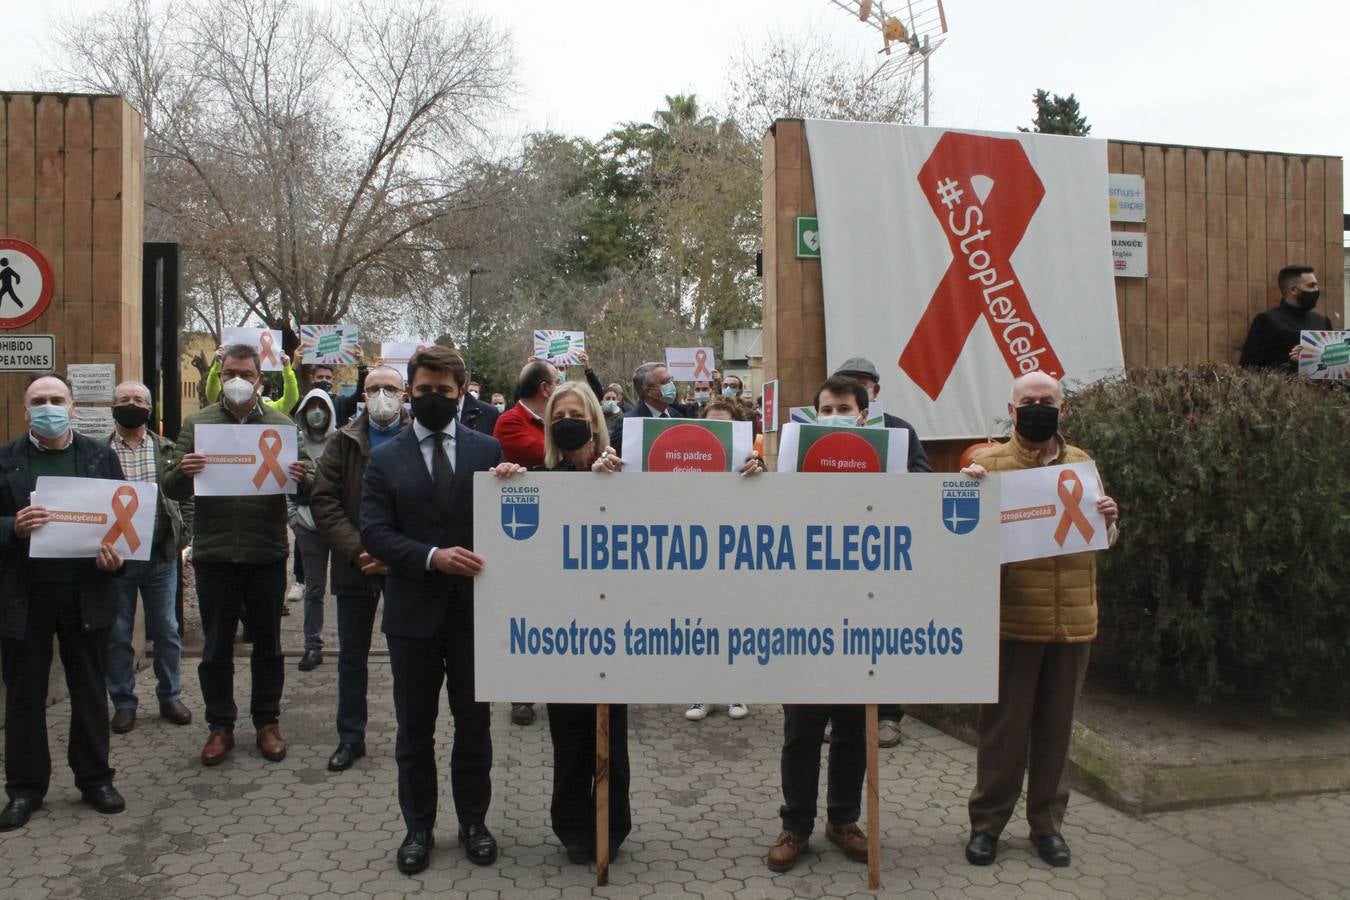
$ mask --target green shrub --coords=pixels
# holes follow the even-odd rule
[[[1121,506],[1121,534],[1116,547],[1101,556],[1099,654],[1127,670],[1136,687],[1147,692],[1179,690],[1201,701],[1230,697],[1259,700],[1273,708],[1350,708],[1350,440],[1350,392],[1339,386],[1225,367],[1131,371],[1126,379],[1104,382],[1069,395],[1064,427],[1067,439],[1094,455],[1106,486]]]

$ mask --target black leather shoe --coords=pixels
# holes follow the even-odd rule
[[[134,729],[136,722],[136,709],[134,708],[121,708],[117,709],[111,719],[110,728],[113,733],[122,734],[128,733]]]
[[[966,858],[970,864],[978,866],[987,866],[994,862],[997,854],[998,837],[984,832],[973,832],[965,849]]]
[[[171,723],[180,726],[190,724],[192,720],[192,712],[179,700],[175,699],[160,704],[160,717]]]
[[[434,845],[434,836],[431,830],[409,830],[397,853],[397,868],[402,874],[410,875],[418,873],[426,869],[429,863],[429,854]]]
[[[464,849],[468,859],[476,865],[484,866],[489,865],[496,861],[498,854],[497,842],[485,824],[476,823],[467,825],[461,825],[458,836],[459,842]]]
[[[329,759],[327,767],[329,771],[336,772],[344,771],[352,766],[356,760],[365,756],[366,752],[364,743],[351,743],[341,742]]]
[[[1066,867],[1070,865],[1071,855],[1069,847],[1061,835],[1044,835],[1035,840],[1038,854],[1043,861],[1053,867]]]
[[[16,797],[11,799],[0,813],[0,831],[14,830],[23,827],[28,821],[32,813],[42,807],[42,800],[23,797]]]
[[[298,669],[302,671],[309,671],[314,669],[323,662],[322,652],[318,650],[305,650],[298,664]]]
[[[593,859],[594,855],[589,845],[583,843],[565,844],[566,855],[569,862],[575,865],[586,865]]]
[[[123,812],[125,808],[125,801],[118,791],[110,784],[106,784],[87,788],[82,790],[82,798],[98,812],[104,814],[114,814]]]

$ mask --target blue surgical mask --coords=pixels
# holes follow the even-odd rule
[[[738,395],[738,391],[736,388],[728,386],[724,386],[721,391],[721,395],[725,398],[736,398]]]
[[[677,398],[677,385],[672,381],[664,384],[660,386],[660,390],[661,396],[664,402],[671,404],[675,402]]]
[[[613,415],[619,412],[619,405],[617,401],[613,400],[606,400],[602,402],[602,407],[605,414],[609,415]]]
[[[817,417],[817,424],[822,426],[845,427],[857,427],[858,424],[857,417],[853,415],[822,415]]]
[[[29,408],[29,417],[32,430],[39,438],[55,439],[65,434],[70,429],[70,420],[69,407],[61,405],[46,404]]]

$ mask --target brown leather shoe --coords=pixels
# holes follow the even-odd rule
[[[223,762],[228,756],[234,745],[234,739],[231,732],[224,729],[211,730],[209,738],[201,752],[201,761],[206,766],[214,766]]]
[[[284,760],[287,750],[287,746],[281,735],[278,724],[261,725],[257,733],[257,745],[264,757],[270,761],[277,762]]]
[[[808,838],[785,830],[778,836],[769,851],[766,860],[769,869],[775,872],[786,872],[795,866],[802,852],[806,850],[808,845]]]
[[[110,728],[113,733],[120,734],[128,733],[134,729],[136,722],[136,714],[137,710],[134,708],[120,708],[115,711],[110,723]]]
[[[868,861],[868,843],[866,835],[855,822],[844,825],[827,824],[825,830],[827,840],[839,847],[850,860],[864,862]]]
[[[160,716],[167,721],[179,726],[190,724],[192,720],[191,711],[178,699],[166,702],[160,704]]]

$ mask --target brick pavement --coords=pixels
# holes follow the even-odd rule
[[[205,736],[194,660],[185,660],[184,698],[200,721],[184,729],[165,724],[154,715],[152,674],[142,671],[138,687],[144,715],[131,735],[113,736],[113,763],[129,810],[107,818],[81,804],[63,760],[68,703],[48,711],[56,769],[47,804],[23,830],[0,835],[0,896],[8,898],[85,897],[358,897],[681,896],[771,898],[868,896],[865,866],[846,861],[818,830],[797,870],[776,876],[763,865],[763,853],[778,830],[780,716],[776,707],[752,707],[752,717],[736,723],[720,709],[702,723],[688,723],[674,706],[635,707],[630,715],[635,831],[612,866],[610,887],[596,890],[591,869],[569,865],[548,826],[550,744],[545,721],[523,729],[509,725],[506,706],[494,708],[494,798],[489,821],[503,848],[497,866],[470,866],[456,846],[448,780],[449,714],[441,719],[441,823],[430,869],[413,879],[398,874],[392,860],[403,832],[396,799],[390,674],[386,659],[372,661],[369,756],[347,773],[329,774],[324,765],[332,749],[336,662],[330,596],[329,653],[318,670],[301,674],[289,658],[282,724],[291,752],[280,765],[260,759],[245,715],[231,760],[207,770],[196,759]],[[1009,828],[994,867],[974,868],[964,862],[965,800],[973,780],[974,750],[910,718],[902,747],[882,752],[883,897],[1215,897],[1236,898],[1333,897],[1350,895],[1350,793],[1133,818],[1075,794],[1064,832],[1076,856],[1072,868],[1052,871],[1035,857],[1020,817]],[[299,604],[286,622],[287,646],[299,650]],[[247,698],[247,663],[240,659],[235,694]]]

